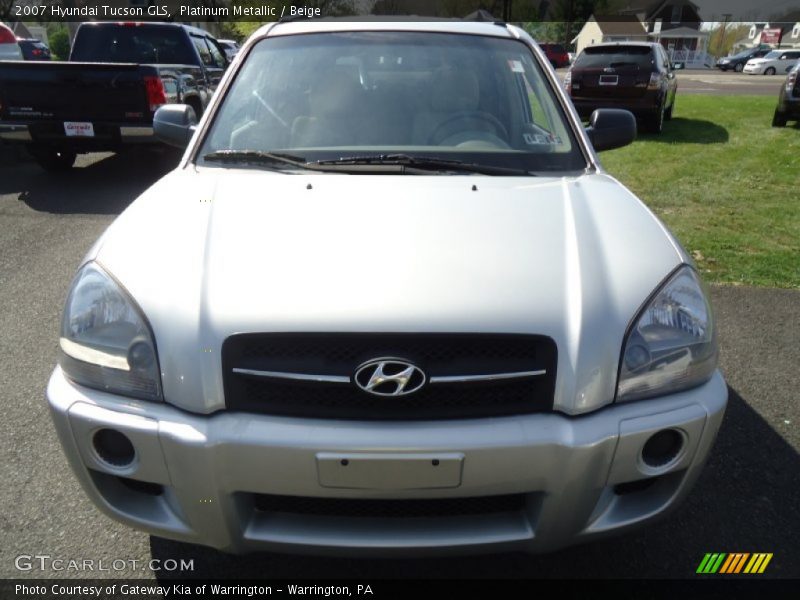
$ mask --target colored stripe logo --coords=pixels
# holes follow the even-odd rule
[[[773,553],[706,553],[696,571],[699,574],[763,574],[767,566],[773,557]]]

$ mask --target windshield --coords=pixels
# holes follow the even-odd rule
[[[252,49],[226,95],[198,154],[202,163],[220,167],[220,161],[203,161],[202,157],[221,152],[281,153],[308,162],[353,157],[392,155],[443,159],[530,171],[583,169],[587,164],[548,83],[527,46],[518,41],[470,35],[417,32],[343,32],[265,38]]]
[[[762,58],[767,59],[776,59],[780,57],[782,52],[778,51],[772,51],[767,54]]]
[[[184,32],[179,27],[168,27],[157,25],[141,25],[133,26],[110,24],[101,25],[85,25],[81,27],[75,41],[70,60],[77,62],[155,63],[168,64],[194,64],[196,61],[190,51]]]

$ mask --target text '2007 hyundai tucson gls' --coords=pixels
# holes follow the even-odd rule
[[[153,534],[239,553],[262,549],[290,552],[396,554],[550,550],[642,525],[676,505],[689,492],[709,454],[727,403],[727,389],[717,367],[715,327],[705,289],[687,253],[641,201],[600,167],[595,150],[627,144],[635,137],[635,121],[628,111],[598,110],[585,130],[542,52],[525,32],[510,25],[462,22],[348,22],[322,20],[265,25],[241,50],[199,125],[186,105],[163,106],[153,122],[160,138],[188,148],[179,166],[130,205],[99,239],[81,264],[67,297],[60,339],[61,356],[46,393],[65,454],[90,499],[110,517]]]

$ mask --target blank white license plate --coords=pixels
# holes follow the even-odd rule
[[[319,482],[322,487],[337,488],[388,490],[401,490],[451,488],[460,486],[464,456],[460,453],[419,454],[413,453],[406,454],[360,453],[344,454],[334,453],[318,453],[317,460]]]
[[[67,137],[94,137],[94,133],[93,124],[90,122],[64,122],[64,129]]]

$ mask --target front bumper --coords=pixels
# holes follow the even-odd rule
[[[787,92],[784,91],[779,99],[778,107],[778,111],[784,114],[789,120],[795,120],[800,119],[800,96],[796,95],[791,95]]]
[[[660,92],[648,91],[639,97],[621,97],[617,98],[613,97],[572,97],[573,103],[579,115],[584,119],[589,118],[595,109],[610,108],[624,109],[629,111],[639,118],[652,116],[658,109],[663,96]]]
[[[702,387],[662,398],[611,406],[580,418],[551,414],[440,422],[368,422],[311,420],[231,413],[204,416],[187,413],[165,404],[141,402],[73,385],[57,367],[48,385],[47,398],[60,440],[73,470],[92,501],[110,517],[152,534],[236,552],[263,550],[300,553],[392,555],[515,551],[542,552],[642,525],[676,505],[690,490],[709,454],[726,408],[727,388],[719,372]],[[350,516],[259,511],[259,494],[318,499],[436,499],[525,495],[525,504],[518,510],[466,516],[395,518],[389,515]],[[137,456],[127,467],[115,467],[100,458],[93,442],[96,431],[105,428],[121,432],[131,440]],[[678,430],[684,442],[675,459],[658,468],[645,465],[641,449],[652,434],[666,428]],[[337,478],[340,456],[356,462],[361,458],[373,460],[372,480]],[[410,476],[406,466],[441,458],[449,467],[440,475]],[[131,480],[156,484],[147,487],[124,485]],[[634,484],[650,479],[649,488]]]
[[[766,68],[764,65],[744,65],[743,72],[747,74],[763,74]]]

